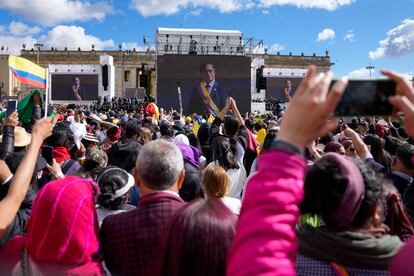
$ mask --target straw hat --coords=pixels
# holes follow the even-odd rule
[[[98,141],[96,137],[93,133],[89,133],[89,131],[83,139],[87,140],[87,141],[99,143],[99,139]]]
[[[14,129],[14,146],[17,147],[24,147],[30,144],[31,142],[31,134],[27,133],[25,129],[22,127],[16,126]],[[3,136],[0,136],[0,140],[3,141]]]

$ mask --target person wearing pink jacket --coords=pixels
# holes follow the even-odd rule
[[[259,167],[257,173],[252,176],[246,186],[245,195],[235,238],[228,255],[227,275],[295,275],[295,265],[298,246],[295,233],[295,228],[300,215],[299,204],[303,198],[303,185],[306,168],[306,161],[303,157],[303,150],[315,138],[324,135],[337,126],[338,120],[327,120],[334,110],[348,82],[345,78],[337,81],[328,94],[332,75],[331,72],[317,74],[315,66],[311,66],[298,89],[283,118],[277,139],[273,141],[269,151],[262,154],[259,158]]]

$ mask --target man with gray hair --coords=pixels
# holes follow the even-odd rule
[[[131,211],[109,216],[103,222],[100,233],[101,251],[106,266],[113,275],[143,275],[147,267],[151,264],[155,251],[158,246],[163,229],[177,209],[181,207],[184,202],[178,195],[178,191],[181,187],[185,175],[183,159],[181,152],[176,145],[163,139],[146,143],[140,150],[133,173],[136,184],[141,194],[141,198],[136,209]]]

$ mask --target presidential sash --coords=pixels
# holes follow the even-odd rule
[[[204,82],[199,82],[201,83],[197,86],[201,99],[202,97],[203,102],[207,109],[209,111],[215,115],[216,117],[219,112],[220,111],[210,96],[208,91],[206,87],[205,86]]]

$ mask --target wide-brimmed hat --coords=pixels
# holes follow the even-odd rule
[[[89,131],[84,138],[82,139],[84,139],[91,142],[99,143],[99,139],[98,141],[96,137],[93,133],[89,133]]]
[[[17,147],[24,147],[30,144],[31,142],[31,134],[27,133],[25,129],[22,127],[16,126],[14,129],[14,146]],[[3,142],[3,135],[0,136],[0,141]]]

